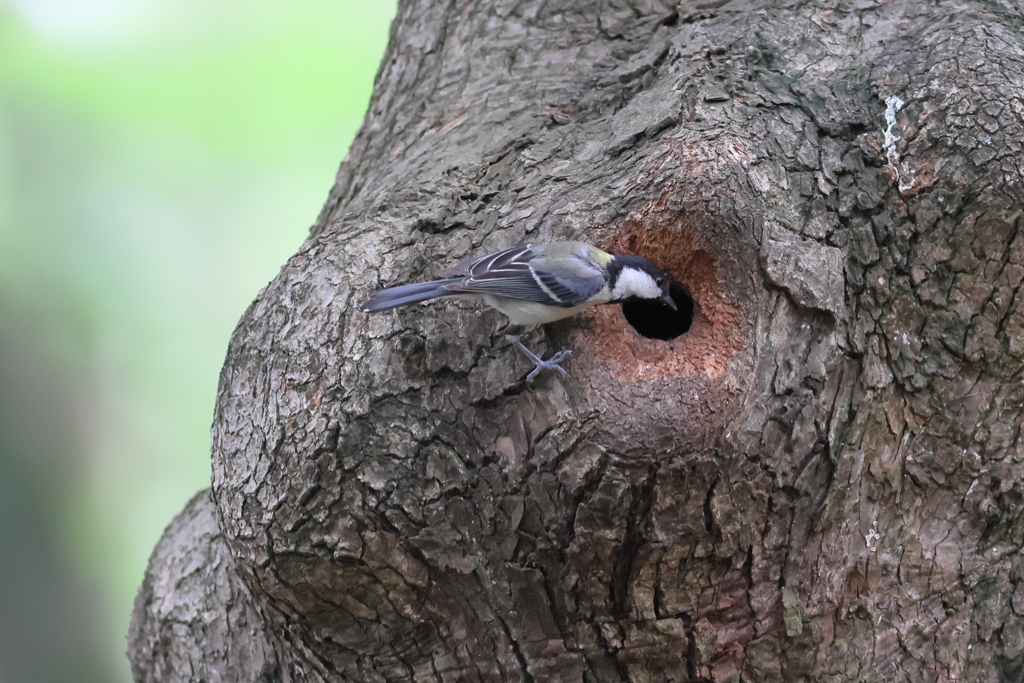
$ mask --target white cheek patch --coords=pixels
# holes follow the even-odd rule
[[[662,296],[662,291],[655,281],[648,273],[630,268],[621,270],[612,293],[613,298],[617,300],[624,299],[632,296],[647,299],[656,299]]]

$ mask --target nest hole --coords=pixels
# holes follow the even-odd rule
[[[630,301],[621,306],[596,306],[586,313],[591,324],[586,341],[594,346],[596,357],[610,361],[617,366],[616,375],[623,380],[650,380],[660,377],[676,377],[698,373],[714,379],[726,371],[731,359],[742,345],[741,309],[724,288],[724,282],[718,272],[718,255],[715,250],[700,248],[705,240],[673,213],[665,222],[658,222],[656,216],[630,222],[604,248],[611,253],[640,255],[648,258],[672,275],[674,281],[670,291],[678,310],[674,312],[662,303]]]
[[[626,320],[640,335],[646,338],[666,341],[675,339],[690,330],[694,317],[694,300],[685,287],[674,280],[670,286],[670,294],[678,310],[674,310],[658,300],[628,299],[622,303],[622,310]]]

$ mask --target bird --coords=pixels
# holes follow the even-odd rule
[[[596,305],[618,303],[633,299],[654,300],[674,311],[678,308],[670,292],[671,278],[667,272],[646,258],[634,255],[613,255],[579,240],[525,244],[466,260],[439,272],[437,279],[393,287],[376,292],[362,306],[362,312],[372,313],[442,297],[479,300],[507,316],[511,324],[517,326],[539,325],[570,317]],[[560,364],[572,351],[560,351],[547,360],[543,360],[523,345],[517,336],[509,334],[507,338],[532,360],[535,366],[526,379],[531,382],[542,369],[556,370],[566,375]]]

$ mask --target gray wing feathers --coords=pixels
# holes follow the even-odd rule
[[[490,272],[499,272],[509,269],[514,270],[525,267],[535,255],[531,249],[531,245],[524,245],[467,260],[443,270],[437,274],[442,278],[453,278],[471,276],[478,276]]]
[[[576,254],[568,258],[551,258],[543,256],[534,260],[531,265],[538,279],[544,286],[566,306],[573,306],[581,304],[600,292],[605,285],[605,274],[580,254]]]
[[[599,292],[604,286],[605,280],[603,273],[579,256],[555,258],[536,254],[527,247],[497,253],[488,258],[475,261],[469,269],[469,276],[446,287],[453,291],[487,294],[560,307],[572,307],[583,303]]]
[[[605,283],[604,278],[600,274],[586,278],[573,277],[566,278],[551,272],[538,271],[537,276],[543,285],[560,301],[560,305],[570,307],[584,303],[603,289]]]
[[[362,308],[367,312],[384,310],[433,298],[450,295],[488,295],[567,308],[582,304],[600,292],[605,285],[605,273],[588,260],[585,251],[551,253],[549,244],[529,244],[468,260],[443,270],[438,274],[444,279],[395,287],[376,293]],[[580,243],[579,248],[590,249],[587,245]]]
[[[563,305],[560,299],[552,297],[551,293],[539,284],[532,266],[537,254],[532,245],[523,245],[464,262],[443,271],[439,274],[448,277],[463,276],[447,285],[446,289],[455,292],[497,296],[556,306]]]

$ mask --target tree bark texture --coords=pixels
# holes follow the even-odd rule
[[[402,1],[368,114],[310,238],[245,313],[232,339],[221,378],[213,431],[213,484],[169,528],[155,553],[133,616],[129,655],[137,681],[234,680],[399,682],[1020,681],[1024,675],[1024,382],[1024,153],[1024,7],[1011,1],[685,2],[662,0]],[[612,305],[531,332],[526,341],[544,351],[573,347],[567,378],[551,372],[527,386],[528,362],[504,339],[502,315],[476,306],[446,301],[369,317],[357,309],[373,289],[427,278],[459,259],[527,241],[580,238],[613,251],[642,254],[664,266],[693,293],[698,309],[691,331],[669,342],[642,338]]]

